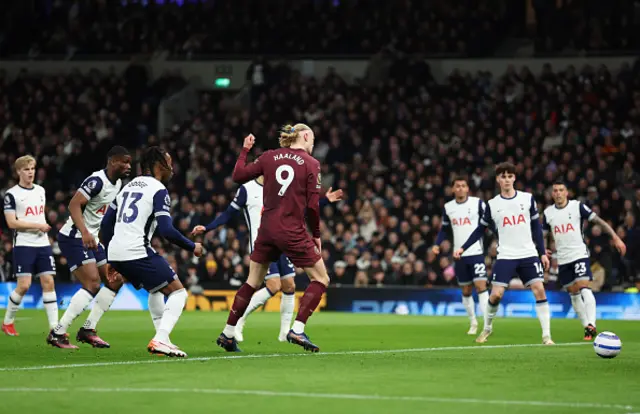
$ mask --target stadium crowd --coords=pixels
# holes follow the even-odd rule
[[[265,2],[250,0],[178,1],[132,1],[56,0],[48,7],[32,11],[24,6],[13,11],[19,15],[6,20],[4,54],[27,54],[33,58],[46,54],[70,56],[167,52],[173,56],[182,57],[201,54],[372,54],[391,44],[403,51],[429,54],[486,55],[492,52],[504,32],[509,26],[505,10],[506,1],[496,0],[472,1],[468,0],[417,2],[406,1],[378,2],[372,8],[373,0],[308,0],[292,2],[282,0]],[[289,36],[300,31],[305,36]]]
[[[148,87],[132,86],[125,78],[146,79],[143,68],[132,66],[121,78],[111,74],[70,74],[65,77],[31,79],[27,72],[14,80],[0,78],[0,126],[3,136],[0,158],[0,183],[3,190],[15,184],[10,167],[17,154],[33,153],[39,161],[36,181],[47,188],[52,241],[67,216],[66,205],[81,179],[104,163],[102,155],[112,144],[125,143],[131,147],[161,143],[173,154],[176,174],[170,186],[175,226],[186,234],[197,224],[207,224],[228,207],[237,187],[229,178],[245,133],[252,132],[259,138],[253,155],[277,146],[277,130],[283,123],[297,119],[312,126],[318,136],[314,156],[321,160],[323,186],[344,189],[347,200],[324,207],[322,228],[323,254],[335,285],[370,286],[395,285],[446,286],[456,285],[449,243],[437,257],[430,250],[440,226],[441,206],[452,196],[448,184],[454,174],[467,173],[473,193],[487,199],[496,194],[492,168],[497,161],[509,160],[518,166],[517,188],[535,193],[541,211],[551,203],[549,186],[556,177],[564,177],[572,193],[614,226],[629,248],[626,256],[620,259],[599,227],[586,228],[598,290],[633,282],[640,269],[640,229],[637,222],[640,212],[640,139],[640,64],[618,68],[545,68],[537,77],[526,68],[510,67],[504,74],[452,72],[446,83],[436,84],[425,61],[404,59],[391,66],[388,80],[376,87],[347,83],[334,71],[319,79],[305,77],[285,66],[277,66],[248,109],[223,110],[219,92],[201,92],[199,110],[190,120],[167,131],[155,131],[152,109],[169,81],[163,78]],[[206,256],[199,261],[155,238],[152,242],[193,290],[200,286],[239,287],[247,272],[247,228],[240,214],[227,227],[205,235]],[[3,226],[0,277],[10,277],[11,235]],[[57,257],[60,280],[70,279],[64,257]],[[487,235],[488,268],[496,254],[496,243]],[[557,288],[553,267],[548,279],[548,288]]]

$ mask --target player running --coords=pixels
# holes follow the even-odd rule
[[[275,262],[271,263],[265,280],[265,286],[254,294],[244,314],[237,322],[235,333],[235,337],[238,342],[242,342],[244,326],[249,315],[280,291],[282,291],[280,312],[281,316],[281,326],[278,338],[279,342],[285,342],[287,334],[291,327],[295,305],[295,269],[290,260],[284,254]],[[225,224],[242,210],[250,233],[249,249],[252,253],[261,221],[262,212],[264,207],[263,198],[263,189],[264,177],[260,175],[257,179],[241,185],[233,200],[226,210],[205,227],[201,225],[194,227],[192,235],[196,235],[213,230]],[[326,195],[326,200],[332,203],[342,199],[342,190],[333,191],[330,187]]]
[[[67,258],[70,270],[82,285],[72,298],[66,311],[55,328],[50,333],[46,342],[57,348],[78,348],[68,342],[67,330],[73,321],[79,316],[95,297],[95,303],[87,319],[76,335],[76,341],[89,344],[97,348],[110,348],[109,344],[97,335],[96,326],[103,314],[109,309],[122,285],[121,277],[108,282],[108,268],[106,254],[103,247],[98,241],[101,221],[109,205],[116,197],[122,186],[121,179],[127,177],[131,170],[131,156],[125,147],[115,146],[107,154],[107,168],[93,173],[86,178],[69,203],[70,217],[58,234],[58,243],[63,256]],[[105,281],[105,286],[101,288],[101,281]]]
[[[569,292],[574,310],[580,319],[584,329],[584,340],[591,340],[597,335],[596,324],[596,302],[595,297],[588,284],[593,278],[590,266],[589,250],[584,241],[583,234],[583,221],[585,220],[601,226],[612,237],[614,245],[621,255],[625,255],[627,247],[624,243],[610,226],[588,207],[577,200],[568,200],[568,191],[566,185],[560,181],[556,181],[552,187],[553,205],[546,208],[543,217],[543,230],[552,234],[555,241],[559,271],[559,278],[563,286]]]
[[[146,149],[141,158],[141,168],[144,175],[135,178],[125,186],[108,209],[101,224],[102,239],[107,251],[108,260],[113,269],[138,289],[143,288],[149,292],[149,308],[156,331],[154,338],[150,341],[147,348],[150,353],[161,354],[174,357],[186,357],[187,354],[171,342],[169,336],[181,315],[187,299],[187,292],[166,260],[151,247],[150,242],[157,227],[160,235],[182,248],[193,252],[196,257],[200,257],[203,252],[201,244],[192,242],[173,227],[170,212],[171,200],[165,185],[173,176],[172,159],[168,153],[156,146]],[[163,296],[167,297],[166,304]]]
[[[321,182],[319,162],[311,156],[315,138],[313,131],[306,124],[286,125],[280,135],[280,149],[268,151],[259,157],[255,163],[247,164],[246,158],[255,141],[254,135],[247,136],[232,175],[233,180],[241,184],[264,175],[264,211],[251,259],[248,279],[237,292],[225,328],[217,340],[217,344],[230,352],[240,352],[235,336],[236,324],[247,308],[251,298],[266,276],[270,265],[284,253],[296,267],[302,267],[312,280],[302,297],[296,319],[286,339],[312,352],[319,352],[319,347],[312,343],[304,331],[306,322],[318,305],[329,283],[329,277],[321,256],[319,197]],[[307,221],[313,236],[307,233]]]
[[[53,253],[47,233],[52,228],[47,224],[45,214],[46,194],[44,188],[34,183],[36,161],[30,154],[18,158],[14,163],[14,167],[19,179],[19,184],[6,191],[4,198],[4,214],[9,228],[14,230],[13,245],[13,270],[17,280],[17,286],[10,294],[1,330],[9,336],[18,336],[14,323],[16,314],[24,296],[30,288],[33,277],[39,278],[43,290],[42,298],[50,329],[54,328],[58,322],[58,308],[54,282],[54,276],[56,272]]]
[[[447,238],[446,229],[451,227],[453,236],[454,251],[458,249],[469,237],[480,223],[486,204],[480,199],[469,195],[469,188],[467,178],[460,176],[456,176],[451,184],[455,198],[444,205],[442,225],[432,250],[436,255],[440,255],[440,244]],[[464,252],[461,259],[455,262],[455,274],[462,291],[462,301],[470,321],[470,327],[467,334],[474,336],[477,332],[478,324],[475,312],[475,305],[472,293],[474,285],[477,291],[481,312],[485,314],[489,295],[487,289],[487,280],[482,239],[480,239]]]
[[[491,293],[484,319],[484,329],[475,341],[483,344],[492,333],[492,323],[498,309],[499,304],[510,281],[517,274],[526,287],[530,287],[536,299],[536,312],[542,328],[542,340],[544,345],[553,345],[550,329],[550,310],[543,283],[545,270],[549,268],[549,259],[545,253],[542,231],[535,199],[530,193],[516,191],[513,184],[516,178],[514,165],[505,161],[496,167],[496,180],[500,187],[500,194],[489,201],[479,225],[464,244],[454,252],[454,258],[459,260],[464,252],[481,238],[486,227],[490,226],[497,231],[498,241],[498,256],[493,268]]]

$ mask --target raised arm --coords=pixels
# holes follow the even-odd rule
[[[232,178],[236,183],[243,184],[262,175],[263,175],[263,167],[261,161],[261,157],[251,164],[247,164],[246,160],[249,152],[253,146],[255,141],[255,137],[251,134],[245,138],[242,150],[236,163],[232,174]]]

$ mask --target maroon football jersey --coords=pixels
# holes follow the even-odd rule
[[[263,175],[264,179],[263,201],[264,207],[261,223],[261,228],[267,228],[274,232],[293,233],[306,232],[305,214],[314,237],[320,237],[319,224],[319,194],[321,186],[320,165],[318,161],[301,149],[280,148],[280,149],[268,151],[259,157],[255,163],[246,164],[247,151],[243,149],[237,162],[232,176],[233,180],[239,183],[244,183]]]

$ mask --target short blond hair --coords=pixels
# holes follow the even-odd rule
[[[298,138],[300,132],[306,130],[312,130],[308,125],[301,123],[293,125],[287,125],[283,126],[281,131],[279,140],[280,146],[284,148],[288,148],[296,142]]]
[[[17,172],[22,169],[27,167],[29,164],[33,163],[35,168],[36,160],[33,156],[29,155],[25,155],[16,159],[14,166],[15,171]]]

